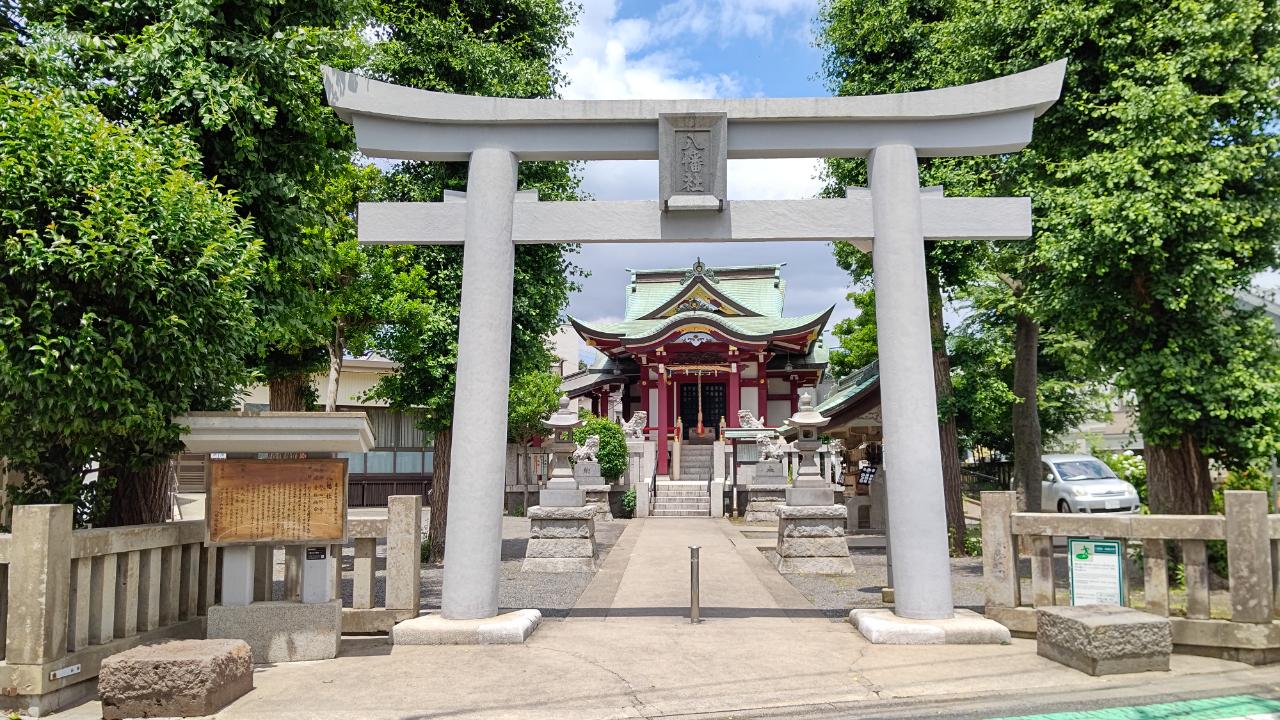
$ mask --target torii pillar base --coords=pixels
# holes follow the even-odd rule
[[[956,609],[952,618],[925,620],[917,620],[900,617],[886,609],[855,609],[850,612],[849,620],[867,640],[874,644],[917,645],[961,644],[1010,644],[1011,637],[1009,628],[970,610]]]
[[[425,615],[398,623],[390,630],[389,643],[396,645],[469,645],[520,644],[526,641],[542,621],[540,610],[524,609],[501,614],[487,618],[464,620],[451,620],[434,613]]]

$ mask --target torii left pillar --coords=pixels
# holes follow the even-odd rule
[[[483,644],[523,642],[542,620],[538,610],[520,610],[498,616],[498,589],[501,558],[507,419],[515,252],[512,233],[518,159],[511,151],[494,148],[478,148],[470,154],[466,200],[460,318],[450,471],[441,614],[424,616],[397,624],[392,631],[393,644]]]

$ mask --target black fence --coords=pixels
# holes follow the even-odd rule
[[[350,474],[348,485],[348,507],[386,507],[389,497],[396,495],[410,495],[417,494],[422,497],[424,506],[428,503],[432,481],[430,476],[423,476]]]

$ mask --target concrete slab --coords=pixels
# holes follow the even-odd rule
[[[340,599],[328,602],[308,604],[281,601],[257,602],[244,606],[209,606],[207,618],[207,638],[212,639],[237,639],[246,641],[252,649],[254,664],[330,659],[337,655],[340,641],[342,605]]]
[[[501,614],[494,617],[474,620],[450,620],[433,613],[399,623],[393,627],[389,639],[392,645],[486,645],[517,644],[525,642],[542,621],[541,611],[525,609]]]
[[[1009,629],[970,610],[957,609],[953,618],[937,620],[918,620],[898,617],[891,611],[883,609],[855,609],[849,613],[849,620],[867,640],[874,644],[917,645],[955,644],[960,645],[991,644],[1007,645],[1012,641]]]

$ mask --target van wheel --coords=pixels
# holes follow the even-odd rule
[[[1070,513],[1071,511],[1069,504],[1066,500],[1059,500],[1057,507],[1059,513]]]

